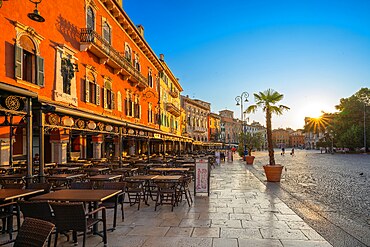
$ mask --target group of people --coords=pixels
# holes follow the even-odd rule
[[[282,155],[284,156],[285,154],[285,149],[283,146],[281,154]],[[294,156],[294,148],[292,148],[291,151],[290,155]]]

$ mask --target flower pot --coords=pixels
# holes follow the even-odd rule
[[[283,166],[276,164],[278,165],[267,165],[263,166],[268,183],[269,182],[280,182]]]
[[[250,165],[254,165],[253,164],[255,157],[256,156],[245,156],[246,164]]]

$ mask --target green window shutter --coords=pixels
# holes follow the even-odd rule
[[[85,102],[90,102],[90,96],[89,89],[90,83],[88,79],[86,79],[85,82]]]
[[[105,88],[103,88],[103,105],[106,110],[108,106],[107,101],[107,89]]]
[[[42,87],[44,86],[44,59],[41,57],[40,56],[36,56],[37,66],[37,85],[38,85]]]
[[[100,94],[101,90],[99,85],[97,83],[96,86],[96,105],[100,105]]]
[[[22,66],[23,58],[23,49],[20,47],[16,45],[15,46],[15,78],[20,79],[24,78],[23,77],[23,70]]]

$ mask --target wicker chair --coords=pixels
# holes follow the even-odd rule
[[[57,245],[58,234],[70,231],[73,231],[73,239],[76,244],[77,242],[77,232],[83,232],[83,247],[85,246],[87,230],[100,222],[104,223],[103,224],[103,234],[102,238],[105,246],[107,243],[106,214],[106,209],[103,207],[99,207],[99,208],[88,213],[86,213],[84,208],[83,203],[69,203],[53,202],[49,202],[54,212],[55,216],[56,228],[56,232],[54,246],[56,247]],[[102,211],[102,218],[96,218],[95,215],[100,211]]]
[[[12,202],[8,203],[0,204],[0,218],[2,221],[3,226],[2,229],[2,233],[5,233],[5,229],[8,232],[10,241],[12,239],[13,225],[13,217],[15,214],[13,210],[13,207],[15,207],[17,212],[16,214],[17,220],[17,228],[19,228],[20,224],[20,215],[18,206],[16,202]]]
[[[49,222],[38,219],[30,218],[25,218],[16,238],[14,241],[6,242],[9,243],[15,242],[14,243],[13,247],[43,247],[46,241],[50,235],[54,228],[54,224]]]
[[[111,190],[121,190],[123,191],[116,196],[103,201],[103,202],[99,205],[104,207],[107,209],[114,209],[113,226],[112,231],[115,230],[117,218],[118,204],[122,205],[121,206],[121,210],[122,222],[124,219],[124,210],[123,205],[125,194],[125,189],[126,183],[124,182],[104,182],[103,185],[102,189]]]
[[[70,189],[93,189],[94,185],[94,183],[90,181],[86,181],[88,182],[72,182],[70,186]]]
[[[54,217],[50,206],[48,202],[46,201],[18,201],[18,204],[22,213],[24,218],[28,218],[28,217],[50,222],[54,224],[55,224],[55,217]]]
[[[4,189],[23,189],[25,186],[25,184],[21,183],[6,183],[8,184],[3,184],[2,187]]]

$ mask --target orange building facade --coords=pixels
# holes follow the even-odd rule
[[[158,108],[160,103],[159,86],[159,75],[165,68],[145,40],[143,26],[135,26],[123,9],[120,1],[108,0],[92,0],[70,1],[62,0],[57,2],[51,1],[43,1],[37,6],[41,14],[45,19],[45,23],[32,20],[27,16],[35,7],[30,1],[5,1],[0,11],[0,25],[2,29],[0,52],[0,139],[1,165],[11,164],[20,156],[26,156],[27,163],[31,162],[34,153],[40,153],[40,163],[54,162],[63,163],[76,156],[83,159],[92,158],[122,159],[122,155],[150,155],[158,151],[168,137],[177,138],[178,142],[190,141],[178,134],[163,132],[160,127]],[[33,172],[29,169],[28,176]]]

